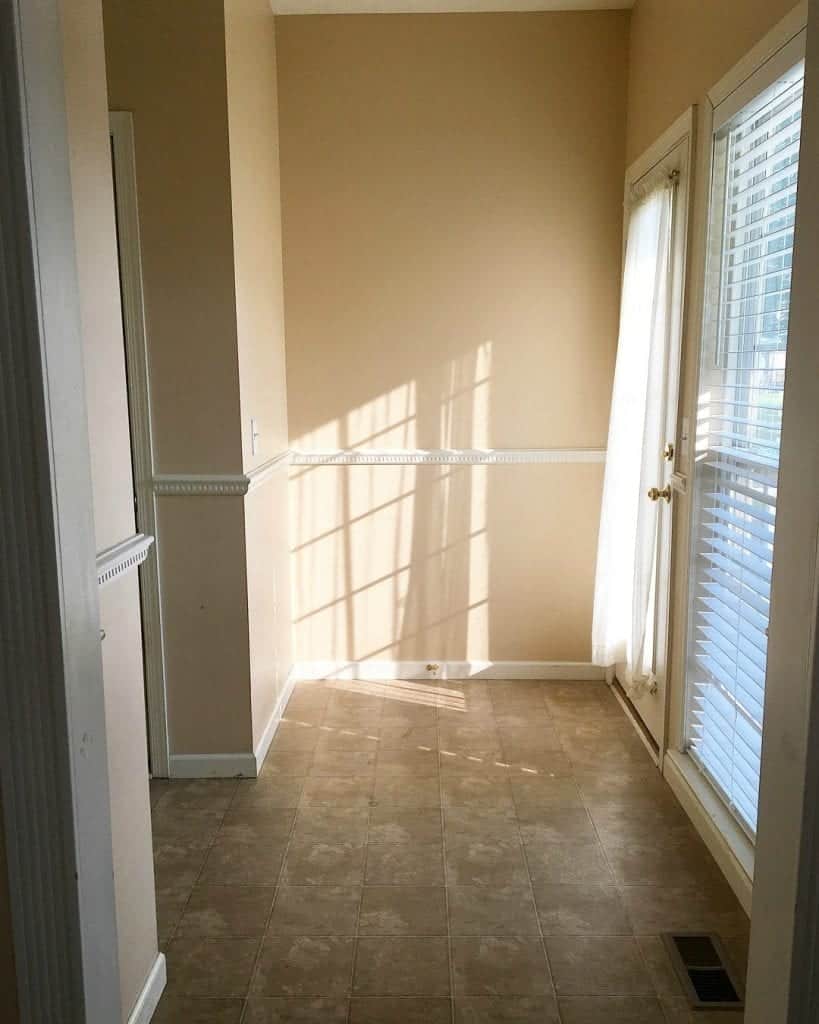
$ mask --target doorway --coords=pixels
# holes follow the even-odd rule
[[[169,778],[169,753],[160,585],[159,550],[156,501],[153,483],[154,465],[151,420],[148,353],[144,308],[133,121],[131,112],[110,112],[109,118],[122,310],[136,524],[138,532],[154,537],[153,549],[139,569],[149,767],[153,778]]]
[[[691,182],[690,172],[694,114],[691,108],[626,172],[624,205],[625,264],[620,328],[598,555],[592,659],[606,668],[622,703],[637,720],[645,740],[659,762],[665,745],[667,710],[667,675],[674,496],[685,485],[674,469],[678,453],[678,417],[685,274]]]

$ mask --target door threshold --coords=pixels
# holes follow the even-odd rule
[[[615,697],[643,743],[656,766],[661,769],[661,754],[659,746],[647,728],[635,706],[615,676],[609,685]]]

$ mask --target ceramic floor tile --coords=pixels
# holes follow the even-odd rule
[[[594,827],[587,811],[582,807],[550,806],[542,806],[536,820],[521,824],[521,835],[525,843],[560,843],[570,841],[581,841],[588,842],[595,841],[597,837]]]
[[[367,848],[365,880],[368,885],[386,884],[391,885],[439,885],[444,884],[443,852],[441,843],[405,843],[393,846],[369,844]]]
[[[486,838],[453,841],[446,844],[446,869],[448,885],[525,886],[529,881],[529,876],[523,854],[522,846],[519,840],[502,838],[497,839]]]
[[[225,938],[237,936],[262,938],[273,903],[275,888],[267,886],[227,885],[202,885],[194,888],[178,926],[177,935],[181,937]]]
[[[336,997],[349,995],[355,941],[351,937],[319,936],[296,936],[268,934],[263,943],[251,985],[250,995],[254,997],[267,996],[311,996]]]
[[[614,878],[601,846],[594,841],[557,843],[549,841],[537,840],[525,843],[526,858],[533,883],[606,883],[613,882]]]
[[[557,993],[560,998],[577,995],[592,996],[654,995],[652,981],[634,939],[614,937],[554,937],[546,937],[546,947]]]
[[[313,935],[334,935],[351,936],[355,934],[361,891],[360,886],[306,885],[284,885],[279,888],[268,929],[270,934]]]
[[[348,1013],[348,998],[328,998],[320,997],[283,997],[261,998],[253,997],[248,1000],[242,1024],[346,1024]]]
[[[710,889],[648,885],[627,885],[621,887],[621,894],[636,935],[654,935],[669,931],[698,931],[715,932],[723,938],[748,934],[748,920],[726,883]]]
[[[365,776],[369,777],[375,774],[376,756],[375,751],[340,751],[332,750],[319,752],[314,756],[306,773],[313,777],[321,777],[325,776],[334,777]]]
[[[425,777],[417,778],[413,784],[408,785],[405,779],[379,775],[377,768],[376,781],[373,797],[376,805],[389,805],[394,807],[411,808],[433,808],[440,807],[441,800],[439,783],[437,777]]]
[[[319,776],[308,778],[301,795],[301,807],[320,805],[331,805],[336,807],[369,806],[373,792],[374,784],[372,775],[352,775],[345,777]]]
[[[351,1002],[350,1011],[350,1024],[451,1024],[451,1004],[449,998],[423,997],[354,997]]]
[[[643,997],[576,997],[559,1000],[562,1024],[666,1024],[666,1019],[659,1001],[655,998]]]
[[[444,808],[444,829],[447,843],[459,844],[475,840],[507,840],[517,844],[520,840],[518,822],[514,812],[507,809],[499,809],[470,805],[450,806]]]
[[[381,937],[359,939],[357,952],[353,989],[354,995],[424,996],[450,996],[450,986],[448,946],[446,938],[424,937]]]
[[[534,936],[539,935],[539,926],[529,886],[516,887],[468,886],[451,885],[448,890],[448,903],[451,934],[461,936],[492,935]]]
[[[293,885],[355,885],[363,882],[365,847],[363,843],[338,841],[332,842],[318,840],[310,836],[294,838],[289,846],[282,874],[282,883]]]
[[[169,995],[228,998],[246,996],[260,941],[254,938],[209,939],[189,938],[176,938],[169,944],[167,952],[167,991]]]
[[[484,936],[475,938],[457,937],[452,938],[452,955],[455,995],[459,997],[473,995],[490,996],[551,994],[551,979],[541,940],[533,938]]]
[[[200,877],[200,883],[274,885],[278,880],[287,840],[270,836],[253,829],[236,826],[223,829],[213,842]]]
[[[445,891],[443,887],[403,885],[372,886],[367,884],[363,890],[359,922],[359,933],[362,937],[384,935],[398,935],[421,936],[430,935],[445,936],[447,932],[447,923]]]
[[[534,884],[534,894],[543,936],[576,935],[631,935],[632,928],[616,886],[591,883],[587,884]]]
[[[151,1020],[153,1024],[239,1024],[244,1004],[243,1000],[238,998],[230,999],[201,998],[171,995],[165,991]]]
[[[362,843],[366,840],[370,815],[370,807],[353,804],[342,807],[323,805],[315,805],[308,807],[302,807],[297,811],[293,828],[293,839],[304,840],[311,836],[314,841],[322,840],[342,842],[346,841]]]
[[[560,1024],[557,1005],[553,996],[542,996],[468,997],[455,999],[455,1024]]]
[[[442,838],[442,826],[441,813],[437,808],[429,809],[410,809],[381,804],[372,809],[369,819],[368,839],[371,844],[394,845],[409,843],[440,843]]]

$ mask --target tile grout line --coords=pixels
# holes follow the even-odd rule
[[[441,851],[443,878],[445,920],[446,924],[447,952],[450,1004],[450,1024],[455,1024],[455,985],[452,934],[449,899],[448,870],[443,785],[441,771],[441,755],[440,722],[437,705],[435,710],[435,728],[437,748],[436,752],[437,774],[440,810],[441,832]]]
[[[303,793],[303,785],[299,797],[282,852],[282,857],[275,885],[274,898],[267,916],[249,978],[239,1024],[243,1024],[247,1017],[251,992],[257,973],[263,950],[267,939],[272,918],[278,901],[288,854],[295,830]],[[314,762],[315,747],[312,752],[311,768]],[[306,783],[309,773],[304,778]],[[272,745],[267,754],[273,749]],[[264,770],[264,762],[262,768],[262,774]],[[323,721],[324,711],[321,716]]]
[[[346,1019],[347,1024],[351,1024],[355,977],[358,962],[360,931],[360,921],[369,855],[369,836],[378,775],[377,771],[381,747],[379,742],[375,749],[374,769],[372,775],[370,797],[368,803],[367,816],[364,843],[362,871],[359,895],[353,931],[353,950],[351,960],[351,967]],[[381,718],[383,714],[383,702],[379,718],[379,738],[381,727]]]
[[[179,937],[179,928],[189,905],[194,892],[200,882],[211,852],[221,831],[226,817],[233,805],[239,790],[238,780],[236,780],[235,787],[214,831],[207,843],[207,847],[202,863],[174,926],[172,933],[167,942],[167,948]],[[189,784],[180,782],[179,785],[185,785]]]
[[[517,804],[514,800],[513,793],[513,802],[515,809],[515,820],[527,875],[529,882],[529,890],[535,915],[540,941],[546,964],[557,1017],[557,1024],[561,1023],[563,1018],[557,991],[554,974],[540,918],[538,905],[535,893],[528,853],[522,834],[518,812]],[[544,706],[548,714],[549,712],[548,706],[544,698]]]

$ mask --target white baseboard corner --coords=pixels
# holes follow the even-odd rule
[[[752,844],[728,810],[686,754],[669,748],[663,760],[663,775],[727,880],[746,913],[750,916],[751,912],[753,885],[754,853]]]
[[[166,985],[167,976],[166,967],[166,959],[164,953],[158,953],[153,965],[131,1013],[128,1018],[128,1024],[149,1024],[153,1016]]]
[[[297,681],[292,668],[286,678],[284,686],[268,722],[256,746],[254,754],[256,767],[256,774],[259,774],[286,707]]]
[[[292,670],[288,674],[281,693],[254,751],[250,752],[221,754],[171,754],[170,759],[170,778],[178,779],[257,778],[297,679]]]
[[[604,681],[605,669],[585,662],[485,661],[438,661],[430,659],[426,661],[403,661],[369,660],[352,662],[334,661],[303,661],[295,664],[291,673],[293,681],[348,680],[380,681],[392,679],[405,680],[448,680],[481,679],[500,681],[530,680],[579,681]]]

